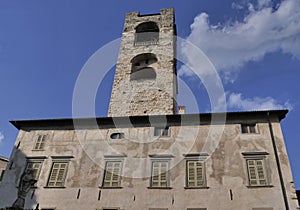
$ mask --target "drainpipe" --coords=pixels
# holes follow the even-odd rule
[[[273,148],[275,156],[275,158],[279,175],[281,187],[282,192],[284,200],[284,205],[285,203],[286,210],[289,210],[289,206],[287,196],[285,187],[283,177],[281,168],[280,163],[279,156],[277,150],[277,148],[274,136],[273,129],[270,119],[270,112],[267,112],[267,116],[269,127],[272,143]]]

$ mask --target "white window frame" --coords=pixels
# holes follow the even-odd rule
[[[186,188],[206,188],[206,178],[205,174],[206,174],[205,162],[203,160],[195,159],[186,159]],[[195,179],[190,181],[189,166],[189,162],[200,163],[202,168],[202,172],[201,177],[202,175],[202,180],[198,180],[197,177],[198,176],[197,171],[197,166],[193,166],[196,167],[196,171],[194,171],[195,175]],[[192,181],[196,183],[195,184],[194,186],[190,186],[190,184],[188,184]],[[202,181],[203,183],[202,185],[198,185],[197,183]]]
[[[257,123],[241,123],[241,133],[244,134],[248,135],[251,134],[259,134],[259,131]],[[243,128],[244,126],[247,127],[247,132],[243,132]],[[254,132],[251,132],[251,130],[250,126],[253,126],[254,128]]]
[[[65,186],[65,182],[67,177],[69,165],[70,159],[71,158],[73,157],[63,157],[55,158],[57,157],[52,157],[53,159],[51,168],[48,179],[46,188],[64,188]],[[56,175],[56,179],[53,181],[51,181],[51,175],[52,175],[55,164],[66,164],[65,170],[63,176],[63,178],[59,181],[57,177],[60,175],[58,174]],[[54,182],[54,183],[53,187],[52,184],[50,187],[50,182]],[[61,185],[57,185],[58,182],[62,182],[61,183]],[[61,169],[61,167],[57,168],[60,169]],[[58,172],[59,174],[59,171]]]
[[[268,179],[267,166],[267,157],[268,153],[264,152],[251,152],[247,153],[242,153],[245,159],[245,162],[247,174],[247,186],[250,187],[271,187],[269,177]],[[255,180],[258,182],[255,184],[251,183],[251,176],[249,166],[249,162],[247,161],[255,161],[255,167],[254,171],[255,175],[255,179],[252,180]],[[258,169],[257,165],[257,161],[261,161],[264,178],[265,184],[261,184],[260,182]]]
[[[36,151],[43,151],[45,147],[46,142],[49,137],[48,134],[38,134],[36,137],[36,138],[33,150]]]
[[[105,168],[103,176],[102,187],[103,188],[120,188],[121,186],[121,177],[122,173],[123,161],[121,160],[107,160],[105,163]],[[116,167],[115,164],[119,164],[118,173],[116,174],[114,174],[114,171]],[[108,168],[108,164],[113,164],[111,170],[109,169]],[[106,179],[109,174],[111,174],[111,178],[108,180],[106,180]],[[117,180],[118,181],[114,182],[113,177],[116,176],[117,176]],[[113,183],[117,183],[117,186],[113,186]],[[109,182],[109,184],[107,187],[106,182]]]
[[[174,156],[170,155],[150,155],[151,159],[151,170],[149,188],[151,188],[156,189],[154,188],[163,189],[170,189],[170,166],[171,158]],[[166,186],[163,186],[161,180],[161,175],[165,172],[161,172],[161,168],[160,168],[159,167],[158,181],[159,179],[158,184],[159,182],[158,186],[154,186],[153,184],[154,172],[154,164],[157,163],[163,163],[163,162],[167,164],[166,167]],[[161,164],[160,166],[161,167]]]
[[[163,127],[156,126],[158,127],[154,127],[154,136],[157,137],[170,137],[171,131],[170,133],[170,128],[169,126]],[[159,135],[156,134],[159,133]],[[158,133],[157,131],[158,129]]]

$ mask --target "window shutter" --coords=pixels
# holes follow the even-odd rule
[[[259,160],[247,160],[248,170],[249,175],[249,179],[250,185],[254,186],[259,185],[265,185],[267,184],[266,179],[264,168],[264,163],[262,159],[257,159]]]
[[[168,162],[166,161],[156,161],[152,163],[152,176],[151,187],[167,187],[168,185]]]
[[[27,169],[25,170],[32,170],[33,172],[34,178],[37,179],[38,179],[39,174],[41,165],[41,162],[29,162],[27,165]]]
[[[66,175],[67,163],[53,163],[53,165],[51,173],[49,179],[48,186],[51,187],[63,187],[64,181]]]
[[[106,163],[106,167],[104,181],[103,186],[106,187],[119,187],[121,168],[121,162],[113,162],[111,161]]]
[[[187,173],[187,178],[188,186],[186,187],[200,187],[204,186],[204,170],[203,166],[204,166],[203,162],[201,162],[197,160],[191,160],[187,162],[187,168],[188,166]]]

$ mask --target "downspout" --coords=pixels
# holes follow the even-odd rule
[[[273,150],[274,150],[275,158],[277,166],[279,176],[281,187],[282,192],[284,200],[284,205],[285,203],[286,210],[289,210],[289,206],[287,197],[286,190],[284,183],[282,172],[280,164],[279,156],[277,150],[277,148],[274,136],[273,129],[270,119],[270,112],[267,112],[267,116],[270,133],[272,142]]]

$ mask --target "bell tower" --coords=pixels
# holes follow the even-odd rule
[[[120,49],[116,69],[111,97],[109,106],[108,117],[123,116],[152,115],[160,115],[175,114],[177,89],[176,48],[176,28],[174,14],[174,8],[162,9],[159,14],[141,15],[137,12],[127,13],[123,31]]]

